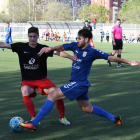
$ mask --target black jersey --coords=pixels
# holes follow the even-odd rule
[[[21,70],[22,80],[40,80],[47,77],[47,64],[46,60],[48,56],[52,57],[53,55],[53,51],[52,51],[48,53],[44,53],[40,56],[38,56],[38,54],[43,47],[49,47],[45,45],[37,44],[38,45],[34,48],[31,47],[27,44],[29,43],[13,43],[15,44],[11,44],[12,51],[17,53],[19,58],[20,68]]]
[[[87,29],[91,31],[92,31],[92,28],[89,24],[88,26],[84,26],[83,29]]]

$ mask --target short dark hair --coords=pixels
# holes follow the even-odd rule
[[[122,22],[120,21],[122,20],[118,19],[115,21],[119,21]]]
[[[85,22],[88,22],[88,20],[85,20]]]
[[[83,29],[79,30],[78,34],[79,36],[83,36],[84,38],[88,38],[89,40],[93,38],[93,36],[90,30],[86,29]]]
[[[39,37],[39,31],[37,27],[30,27],[28,30],[28,34],[31,33],[36,33]]]
[[[10,24],[8,21],[6,24]]]

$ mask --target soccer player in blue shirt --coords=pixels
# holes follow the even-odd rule
[[[5,37],[6,35],[5,43],[11,44],[12,42],[11,34],[11,30],[10,23],[7,22],[7,26],[6,33]],[[2,51],[4,51],[4,48],[2,48]]]
[[[46,48],[45,47],[41,49],[40,54],[41,55],[50,51],[53,50],[61,51],[68,50],[72,51],[77,58],[73,63],[72,65],[72,69],[71,76],[69,80],[70,82],[58,88],[53,91],[48,95],[46,103],[42,107],[37,115],[34,120],[30,121],[32,122],[19,123],[22,127],[30,129],[35,130],[38,124],[52,109],[54,105],[54,102],[58,100],[68,98],[69,100],[73,100],[76,99],[79,105],[84,112],[98,115],[106,118],[117,124],[121,125],[122,123],[119,115],[114,115],[107,112],[101,108],[96,106],[92,106],[89,100],[88,94],[88,90],[91,85],[89,83],[87,79],[92,65],[92,62],[97,59],[103,59],[108,60],[112,62],[118,62],[130,64],[132,66],[136,65],[140,65],[139,61],[130,61],[119,58],[114,56],[110,56],[106,53],[94,48],[89,45],[89,41],[92,37],[92,32],[86,29],[83,29],[78,32],[78,37],[77,42],[74,42],[69,44],[65,44],[58,46]]]

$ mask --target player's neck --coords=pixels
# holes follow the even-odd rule
[[[30,44],[29,42],[29,46],[33,48],[35,48],[37,46],[37,42],[36,44]]]
[[[88,44],[84,44],[86,45],[82,48],[80,49],[86,49],[84,48],[88,47],[89,43]]]

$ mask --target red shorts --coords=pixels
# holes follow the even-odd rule
[[[34,90],[34,93],[29,96],[34,98],[35,96],[36,98],[36,89],[38,89],[42,96],[43,94],[43,96],[48,95],[44,93],[43,90],[44,89],[53,88],[51,87],[56,87],[49,79],[45,78],[44,79],[31,81],[26,80],[22,81],[21,86],[21,87],[26,85],[27,86],[28,86]]]
[[[89,43],[93,43],[93,39],[91,39],[90,38]]]

